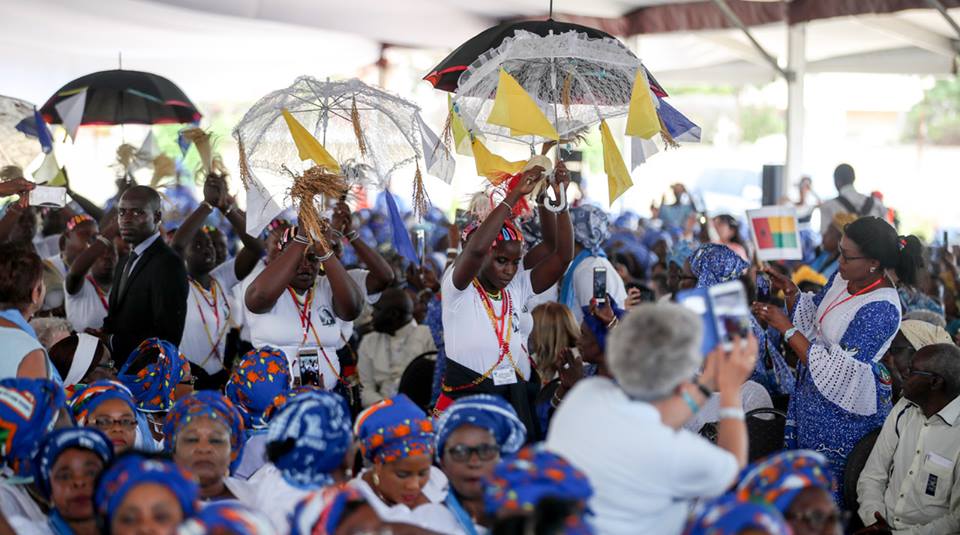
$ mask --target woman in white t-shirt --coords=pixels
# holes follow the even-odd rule
[[[93,234],[94,239],[89,241],[89,245],[73,259],[64,280],[65,296],[65,309],[67,318],[77,332],[96,331],[102,329],[104,319],[107,315],[110,291],[117,261],[117,253],[113,239],[119,230],[113,222],[105,227],[103,234]]]
[[[308,240],[295,226],[285,230],[275,250],[268,251],[266,267],[248,283],[244,294],[245,314],[254,347],[272,346],[280,349],[286,354],[293,379],[314,382],[326,389],[332,389],[344,381],[340,374],[340,366],[336,351],[342,345],[344,324],[351,322],[361,314],[365,293],[369,302],[376,301],[381,291],[394,281],[393,270],[380,255],[364,244],[350,228],[350,211],[341,201],[335,209],[327,239],[330,249],[321,251],[319,244]],[[336,252],[341,246],[337,236],[342,233],[371,270],[345,270]],[[307,365],[306,371],[315,373],[302,378],[301,361]]]
[[[233,205],[222,176],[210,173],[204,184],[204,201],[183,221],[173,238],[172,247],[185,258],[190,288],[187,298],[187,314],[179,350],[191,364],[192,372],[200,389],[211,388],[219,390],[229,377],[224,367],[227,334],[233,325],[234,304],[231,290],[252,272],[264,250],[263,242],[245,233],[245,215]],[[234,228],[244,245],[235,258],[221,263],[210,227],[201,226],[217,208]]]
[[[571,224],[567,210],[559,212],[557,219],[556,249],[528,271],[521,269],[523,238],[518,228],[508,218],[517,202],[533,191],[544,170],[543,164],[533,160],[527,167],[517,185],[509,191],[503,201],[489,213],[479,226],[470,225],[464,232],[465,248],[442,279],[442,316],[447,361],[440,394],[435,411],[440,413],[456,399],[469,394],[488,393],[499,395],[511,403],[528,429],[528,436],[536,440],[540,435],[532,409],[539,386],[539,380],[535,380],[525,340],[520,334],[518,313],[531,297],[548,289],[557,282],[572,257],[573,245]],[[562,165],[558,165],[561,181],[566,177]]]

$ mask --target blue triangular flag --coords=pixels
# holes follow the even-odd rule
[[[701,137],[701,128],[691,121],[680,112],[674,108],[662,99],[658,99],[660,105],[658,113],[671,136],[678,142],[699,142]]]
[[[414,247],[409,234],[404,224],[393,194],[385,189],[385,198],[390,221],[392,229],[392,235],[393,245],[400,255],[419,266],[419,261]]]
[[[33,121],[28,117],[18,123],[15,128],[26,135],[37,138],[41,145],[43,153],[50,153],[53,149],[53,144],[52,137],[47,126],[38,110],[34,107]]]

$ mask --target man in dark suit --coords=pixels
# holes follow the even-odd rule
[[[112,356],[118,369],[126,362],[131,352],[146,338],[156,337],[179,345],[185,323],[188,288],[187,276],[183,260],[164,241],[160,233],[161,211],[161,199],[156,191],[146,186],[133,186],[124,192],[117,205],[117,214],[120,237],[132,248],[126,260],[118,264],[110,294],[108,315],[104,322],[104,332],[110,335]]]

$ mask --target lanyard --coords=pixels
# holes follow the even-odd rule
[[[288,291],[297,308],[300,321],[303,332],[300,344],[302,347],[307,339],[308,334],[313,329],[312,320],[312,303],[314,295],[314,288],[311,287],[306,294],[303,302],[301,303],[292,287],[288,287]]]
[[[819,318],[819,322],[822,326],[825,317],[836,308],[850,300],[867,292],[875,288],[881,284],[883,279],[880,278],[868,286],[838,302],[840,296],[834,299]]]
[[[318,334],[312,323],[312,303],[314,295],[314,290],[312,287],[308,292],[303,302],[301,303],[292,288],[288,286],[288,290],[294,302],[298,308],[298,313],[303,331],[303,335],[300,345],[304,347],[309,333],[312,333],[317,346],[324,358],[330,370],[335,374],[338,381],[346,386],[350,386],[346,380],[337,372],[325,350],[323,345],[320,341]]]
[[[202,367],[212,357],[216,357],[221,363],[223,360],[219,350],[219,345],[227,331],[228,321],[230,314],[229,302],[226,298],[216,279],[212,279],[210,294],[211,295],[208,299],[206,290],[195,279],[191,278],[189,280],[195,291],[193,295],[196,307],[200,316],[204,330],[211,348],[206,357],[200,364]],[[206,317],[197,295],[198,293],[211,308],[216,322],[215,332],[217,336],[215,341],[210,331]],[[222,296],[227,309],[227,314],[223,322],[223,326],[221,329],[221,324],[218,301]]]
[[[109,305],[108,300],[106,294],[91,275],[87,275],[85,280],[89,281],[94,288],[104,309],[109,312]]]

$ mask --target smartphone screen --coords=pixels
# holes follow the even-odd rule
[[[316,349],[301,349],[298,355],[300,375],[300,385],[321,386],[320,375],[320,368],[319,355]]]
[[[595,267],[593,271],[593,296],[597,301],[599,303],[605,303],[607,294],[606,276],[607,272],[606,268],[602,267]]]
[[[750,312],[745,290],[743,284],[739,281],[732,281],[727,283],[719,284],[708,289],[713,314],[716,325],[718,338],[725,349],[731,349],[734,334],[742,339],[749,335],[751,328],[749,318]]]

